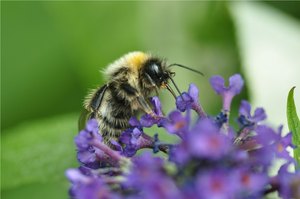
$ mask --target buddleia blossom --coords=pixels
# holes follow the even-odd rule
[[[190,84],[188,91],[189,92],[184,92],[179,96],[177,97],[176,101],[176,105],[177,109],[183,112],[187,110],[188,109],[192,109],[196,111],[199,115],[201,117],[205,117],[206,115],[200,103],[199,102],[199,91],[195,84]]]
[[[122,143],[124,146],[123,155],[130,157],[134,155],[140,149],[153,147],[155,140],[151,137],[146,134],[141,130],[138,128],[132,128],[134,129],[129,129],[123,132],[119,139]]]
[[[184,116],[179,111],[175,110],[168,115],[167,120],[164,121],[163,126],[169,133],[174,134],[182,138],[186,135],[189,130],[190,117],[189,112]]]
[[[153,115],[147,114],[143,115],[140,120],[140,124],[144,127],[150,127],[156,124],[159,126],[161,126],[162,122],[166,119],[163,116],[162,110],[161,108],[161,104],[158,98],[159,97],[153,97],[151,100],[151,102],[154,108],[153,112],[155,113],[155,117],[151,116]]]
[[[266,117],[267,117],[263,108],[259,108],[255,109],[255,111],[253,115],[251,115],[251,105],[246,100],[242,100],[241,103],[241,105],[239,109],[239,113],[238,122],[241,128],[242,127],[254,127],[257,123],[266,119]]]
[[[127,181],[123,184],[130,189],[135,191],[138,197],[136,198],[152,198],[179,199],[184,198],[171,175],[169,176],[165,167],[165,163],[164,159],[158,157],[154,157],[148,153],[144,153],[144,154],[134,159],[133,160],[133,166],[132,171],[127,176]]]
[[[213,76],[210,80],[211,85],[217,94],[222,96],[223,104],[223,110],[226,111],[230,111],[231,104],[233,97],[240,93],[243,87],[244,83],[243,79],[242,78],[239,74],[235,74],[229,78],[229,86],[225,86],[225,81],[223,77],[219,76]]]
[[[273,184],[272,182],[273,187],[279,187],[279,194],[283,199],[296,198],[300,198],[300,172],[298,171],[295,172],[297,173],[292,173],[288,171],[288,164],[283,164],[279,170],[278,175],[273,178]]]
[[[237,130],[229,124],[229,119],[232,101],[234,97],[241,92],[244,82],[240,75],[236,74],[229,78],[229,85],[225,87],[225,80],[219,76],[215,76],[210,79],[211,85],[215,92],[222,97],[223,104],[220,113],[216,115],[206,114],[199,101],[199,89],[192,83],[187,92],[183,92],[176,100],[176,109],[164,116],[161,104],[157,97],[152,98],[153,114],[145,114],[139,119],[132,117],[128,123],[132,126],[123,132],[118,140],[111,140],[111,148],[104,144],[96,120],[90,120],[85,128],[74,138],[77,149],[77,155],[80,165],[78,169],[67,169],[66,175],[72,185],[69,192],[70,197],[76,199],[95,199],[118,198],[135,199],[139,198],[152,199],[233,199],[264,198],[268,193],[277,192],[283,199],[294,198],[300,198],[300,170],[294,173],[288,172],[288,167],[294,165],[295,161],[288,153],[287,148],[294,148],[290,133],[283,135],[281,126],[275,129],[263,123],[266,118],[266,114],[263,108],[257,108],[252,112],[250,103],[244,100],[240,103],[239,116],[235,116],[238,126]],[[159,135],[151,136],[147,134],[148,128],[155,125],[163,129],[167,133],[180,139],[175,143],[165,143],[159,140]],[[275,176],[269,176],[268,172],[276,159],[281,159],[284,163]],[[193,110],[199,116],[193,120],[191,116]],[[166,155],[154,154],[160,151]],[[147,148],[151,150],[140,151]]]
[[[69,192],[72,199],[73,198],[83,198],[96,199],[100,198],[107,199],[118,199],[122,197],[112,192],[109,186],[101,176],[92,175],[88,175],[81,170],[83,169],[70,169],[66,171],[66,175],[73,185]]]

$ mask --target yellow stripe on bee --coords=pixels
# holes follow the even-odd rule
[[[148,56],[148,55],[142,52],[135,52],[134,54],[127,59],[127,61],[130,66],[131,67],[137,70],[141,67],[143,63],[147,60]]]

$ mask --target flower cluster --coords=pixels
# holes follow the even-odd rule
[[[129,120],[131,128],[124,131],[118,140],[112,142],[114,150],[103,144],[101,135],[98,131],[98,125],[96,120],[88,121],[86,128],[79,133],[75,139],[77,150],[77,157],[81,165],[78,169],[67,169],[66,174],[72,185],[70,189],[70,197],[78,199],[136,198],[159,199],[180,199],[191,198],[227,199],[261,198],[272,192],[278,192],[279,196],[285,199],[292,198],[300,198],[300,171],[289,172],[287,168],[295,163],[294,159],[288,154],[287,147],[294,147],[291,142],[291,134],[282,135],[282,126],[275,130],[261,122],[267,117],[265,111],[261,108],[257,108],[252,115],[250,103],[242,100],[237,119],[239,127],[236,131],[229,123],[230,110],[232,99],[241,92],[244,82],[240,75],[236,74],[229,78],[229,86],[225,86],[224,79],[219,76],[215,76],[210,79],[211,84],[215,92],[222,97],[223,105],[221,112],[216,117],[206,114],[199,102],[199,89],[191,83],[189,90],[176,98],[176,109],[166,116],[162,113],[160,101],[156,96],[152,98],[155,115],[143,115],[139,120],[134,117]],[[157,135],[151,137],[144,132],[144,128],[154,126],[164,128],[166,132],[178,137],[181,140],[177,143],[164,143],[159,140]],[[269,176],[268,172],[276,159],[282,159],[284,163],[276,176]],[[136,155],[139,150],[145,148],[153,149],[153,154],[148,151]],[[197,119],[192,119],[191,114],[194,110],[198,115]],[[159,151],[163,151],[166,155],[152,155]]]

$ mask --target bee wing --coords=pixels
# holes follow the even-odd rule
[[[79,130],[81,130],[85,128],[85,126],[86,122],[90,119],[95,118],[97,112],[100,107],[106,90],[107,90],[108,86],[108,84],[104,85],[98,89],[91,93],[89,99],[87,100],[88,102],[87,106],[89,110],[85,109],[82,112],[79,118],[78,124]]]

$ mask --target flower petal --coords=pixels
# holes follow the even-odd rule
[[[263,108],[257,108],[255,111],[254,116],[252,118],[254,122],[258,122],[263,120],[267,118],[267,117]]]
[[[251,109],[251,105],[247,102],[249,101],[243,100],[242,99],[241,104],[239,110],[239,114],[242,115],[246,116],[248,119],[251,115],[250,114]]]
[[[210,83],[213,88],[217,94],[222,94],[225,90],[226,92],[226,89],[224,83],[224,78],[220,76],[216,75],[218,76],[214,76],[210,78]]]
[[[235,94],[239,94],[241,91],[243,87],[244,83],[244,82],[240,74],[236,74],[232,76],[229,79],[229,87],[230,91],[234,93]]]
[[[154,107],[154,111],[157,115],[161,116],[163,115],[162,112],[161,107],[161,103],[158,97],[157,96],[153,96],[155,97],[152,97],[151,101]]]
[[[129,123],[132,127],[140,127],[141,125],[137,118],[133,116],[133,117],[130,118]]]
[[[181,111],[181,112],[185,112],[184,111],[192,106],[193,100],[189,94],[185,92],[183,92],[182,95],[177,97],[176,100],[176,105],[177,109]]]
[[[198,101],[199,93],[199,91],[195,84],[193,84],[191,83],[189,87],[189,88],[188,92],[192,99],[193,99],[194,103],[198,103],[199,99]]]

